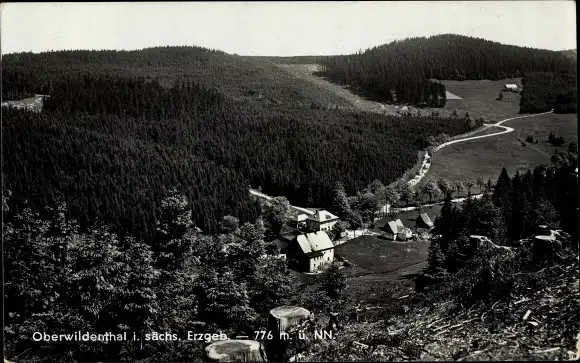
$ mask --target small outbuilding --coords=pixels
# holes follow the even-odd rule
[[[409,228],[405,227],[400,219],[398,219],[393,221],[389,221],[384,228],[388,236],[395,240],[398,238],[401,240],[406,240],[412,236],[412,232]]]

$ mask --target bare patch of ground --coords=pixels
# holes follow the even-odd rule
[[[324,78],[314,75],[314,73],[320,71],[320,66],[316,64],[275,64],[279,67],[285,70],[294,76],[308,81],[333,93],[349,102],[354,108],[368,112],[374,112],[392,115],[397,114],[397,108],[391,105],[383,104],[365,99],[353,93],[345,87],[339,85],[331,82]]]
[[[446,91],[446,99],[449,100],[458,100],[462,99],[462,98],[448,91]]]
[[[418,108],[406,105],[395,105],[373,101],[365,98],[353,93],[346,87],[331,82],[323,77],[316,76],[314,73],[320,71],[320,66],[317,64],[275,64],[279,67],[285,70],[297,78],[303,79],[329,91],[349,102],[353,108],[368,112],[373,112],[387,115],[402,116],[408,114],[412,116],[430,116],[435,109],[438,112],[440,117],[450,117],[452,109],[436,108]],[[457,99],[461,99],[457,96],[453,95]]]
[[[42,110],[44,97],[50,97],[47,95],[43,95],[37,94],[33,97],[32,97],[16,101],[3,101],[1,104],[2,107],[13,107],[19,109],[26,109],[32,111],[39,112]]]

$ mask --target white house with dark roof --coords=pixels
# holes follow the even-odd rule
[[[290,243],[286,249],[286,253],[290,266],[304,272],[313,272],[322,266],[334,262],[334,245],[324,230],[311,233],[297,235],[294,240]]]
[[[338,222],[339,219],[340,218],[325,210],[317,210],[314,214],[307,216],[306,223],[308,228],[317,231],[331,231],[334,225]]]

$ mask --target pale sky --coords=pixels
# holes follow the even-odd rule
[[[509,44],[555,50],[576,49],[576,10],[574,1],[474,1],[382,2],[219,2],[68,3],[1,3],[1,54],[25,51],[39,52],[49,50],[76,49],[140,49],[154,46],[177,45],[197,45],[243,55],[262,55],[279,56],[345,54],[408,37],[453,33],[478,37]]]

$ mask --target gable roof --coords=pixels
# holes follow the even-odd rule
[[[516,84],[505,84],[505,87],[508,88],[518,88]]]
[[[309,256],[316,255],[320,255],[321,251],[329,249],[334,248],[334,246],[331,241],[327,234],[323,231],[317,231],[319,232],[299,235],[297,236],[296,240],[300,248],[305,254]]]
[[[425,213],[421,213],[418,218],[418,220],[422,222],[429,227],[433,227],[434,224],[433,223],[429,216]]]
[[[398,232],[398,228],[396,222],[397,221],[389,221],[385,227],[388,226],[389,228],[390,233],[397,234]]]
[[[338,217],[325,210],[317,210],[313,216],[309,216],[308,219],[318,222],[324,222],[333,220],[338,219]]]
[[[405,228],[401,220],[402,219],[397,219],[395,222],[398,228],[398,229],[402,229]]]

